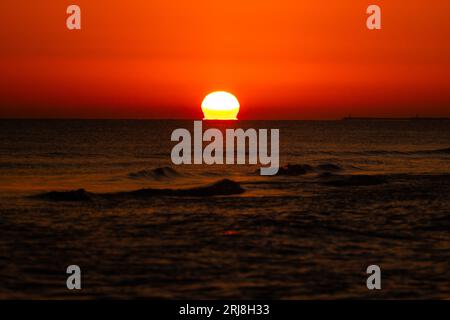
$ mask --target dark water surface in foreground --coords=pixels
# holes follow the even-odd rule
[[[449,121],[337,121],[333,122],[265,121],[211,122],[204,127],[280,128],[280,164],[302,165],[305,174],[262,177],[254,173],[260,166],[172,166],[170,133],[177,128],[193,129],[193,121],[46,121],[0,120],[0,298],[282,298],[450,298],[450,125]],[[240,184],[245,193],[210,197],[167,195],[137,197],[127,192],[144,188],[186,189],[204,187],[226,178]],[[32,197],[46,192],[75,190],[86,188],[87,199],[68,201]],[[66,290],[66,267],[73,263],[82,268],[82,291],[75,293]],[[382,291],[374,292],[367,291],[365,269],[373,263],[382,268]],[[100,196],[123,191],[124,197]]]

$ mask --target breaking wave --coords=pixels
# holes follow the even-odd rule
[[[55,191],[39,194],[31,197],[38,199],[57,202],[61,201],[74,202],[88,202],[96,199],[117,200],[131,200],[129,199],[143,200],[154,197],[168,196],[177,197],[204,197],[217,196],[236,195],[244,193],[245,191],[238,182],[227,179],[224,179],[210,185],[186,189],[153,189],[149,188],[132,191],[112,193],[94,193],[81,189],[69,191]]]
[[[332,163],[323,163],[325,164],[320,164],[316,166],[312,166],[307,164],[288,164],[284,166],[279,168],[277,175],[280,176],[297,176],[304,175],[310,173],[340,172],[344,169],[340,166]]]
[[[135,179],[149,179],[160,180],[174,178],[182,176],[179,172],[170,167],[165,166],[167,167],[161,167],[149,170],[142,170],[137,172],[133,172],[128,174],[129,177]]]

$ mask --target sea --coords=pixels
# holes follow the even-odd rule
[[[409,299],[449,299],[450,292],[450,121],[426,120],[254,121],[203,121],[204,128],[280,129],[279,151],[280,171],[276,176],[260,176],[259,165],[173,165],[171,158],[173,129],[184,128],[193,131],[194,120],[37,120],[0,120],[0,299]],[[82,290],[68,290],[66,270],[72,264],[81,268]],[[367,267],[378,265],[381,271],[381,290],[368,290],[367,285]]]

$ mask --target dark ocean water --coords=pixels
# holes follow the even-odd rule
[[[0,298],[246,298],[285,299],[308,298],[450,298],[450,136],[450,121],[263,121],[207,122],[204,127],[280,128],[280,163],[292,166],[284,171],[285,175],[262,177],[255,173],[260,165],[196,166],[172,166],[170,158],[172,131],[177,128],[193,128],[193,121],[62,121],[0,120]],[[178,190],[207,187],[224,178],[240,184],[245,193],[212,197],[170,193],[139,196],[129,191],[145,188]],[[75,293],[66,290],[66,267],[73,264],[82,268],[82,291]],[[366,289],[366,268],[373,263],[382,268],[382,290],[375,292]],[[62,199],[34,196],[53,191],[68,191],[86,189],[76,201],[54,201]],[[294,175],[292,167],[305,171]]]

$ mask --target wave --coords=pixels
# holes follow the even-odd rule
[[[421,155],[445,155],[450,154],[450,148],[444,148],[442,149],[423,150],[407,151],[399,151],[377,150],[373,150],[360,152],[359,154],[366,155],[404,155],[408,156]]]
[[[446,148],[442,149],[428,150],[420,151],[416,151],[416,153],[425,154],[450,154],[450,148]]]
[[[383,184],[387,182],[387,175],[370,175],[336,174],[344,170],[341,166],[331,163],[325,163],[314,166],[303,164],[289,164],[280,168],[276,176],[301,176],[310,173],[315,173],[317,178],[319,179],[319,183],[328,186],[338,187],[355,186],[370,186]]]
[[[95,158],[106,157],[108,156],[104,154],[92,153],[85,153],[65,152],[49,152],[47,153],[41,153],[36,155],[39,157],[58,158],[71,158],[75,157],[90,158]]]
[[[287,152],[286,155],[291,156],[304,156],[319,155],[342,156],[398,156],[413,156],[436,155],[450,155],[450,148],[439,148],[441,149],[421,150],[406,151],[392,150],[371,150],[349,151],[339,151],[335,150],[325,151],[319,151],[297,152]]]
[[[69,191],[53,191],[32,196],[32,198],[56,202],[89,202],[96,199],[117,200],[128,200],[130,199],[143,200],[154,197],[168,196],[177,197],[206,197],[217,196],[236,195],[244,193],[245,191],[238,182],[227,179],[223,179],[213,184],[205,186],[186,189],[153,189],[149,188],[126,192],[108,193],[94,193],[81,189]]]
[[[344,169],[338,165],[331,163],[321,164],[316,166],[312,166],[307,164],[288,164],[284,166],[279,168],[277,175],[280,176],[297,176],[304,175],[310,173],[338,172]]]
[[[403,182],[410,186],[415,186],[418,182],[421,186],[424,181],[428,181],[434,184],[434,185],[447,184],[450,178],[450,173],[434,174],[407,174],[403,173],[383,174],[366,175],[364,174],[348,174],[346,175],[342,174],[324,173],[319,175],[318,176],[318,182],[323,185],[336,187],[365,186],[373,186],[391,183]]]
[[[338,172],[343,170],[343,168],[338,165],[331,163],[324,163],[326,164],[321,164],[316,167],[317,169],[317,170],[325,172]]]
[[[129,177],[135,179],[148,179],[148,178],[157,180],[168,179],[177,177],[181,176],[181,174],[172,168],[167,166],[165,167],[161,167],[149,170],[142,170],[137,172],[133,172],[128,174]]]
[[[364,186],[370,186],[379,185],[383,184],[387,182],[386,176],[378,175],[338,175],[327,173],[319,176],[322,180],[322,184],[329,186],[338,187]]]
[[[387,183],[388,175],[379,175],[347,174],[340,174],[340,172],[344,170],[341,166],[333,163],[326,163],[313,166],[306,164],[288,164],[280,168],[276,176],[292,176],[290,177],[302,176],[311,173],[316,174],[314,180],[323,185],[337,187],[366,186],[372,186]]]
[[[288,165],[279,168],[277,175],[280,176],[294,176],[305,175],[305,174],[313,172],[314,170],[312,166],[305,164],[296,164],[292,165],[290,164],[286,164]]]

